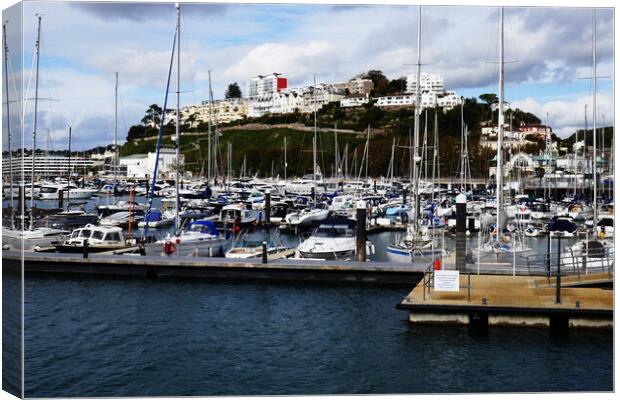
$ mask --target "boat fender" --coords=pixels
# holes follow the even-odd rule
[[[164,253],[167,255],[171,255],[175,253],[176,249],[176,244],[170,241],[166,241],[164,244]]]

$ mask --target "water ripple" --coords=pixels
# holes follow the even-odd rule
[[[493,329],[484,335],[461,327],[411,327],[406,322],[407,314],[394,308],[407,289],[340,285],[215,283],[180,281],[117,280],[28,277],[26,283],[26,395],[32,397],[194,395],[224,395],[484,392],[594,390],[612,390],[613,342],[612,333],[591,331],[573,332],[564,338],[551,337],[546,329]]]

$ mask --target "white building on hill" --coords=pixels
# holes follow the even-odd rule
[[[120,158],[119,163],[122,166],[126,166],[126,177],[141,179],[152,176],[154,169],[156,156],[156,152],[150,152],[147,154],[136,154]],[[172,178],[176,170],[176,153],[174,148],[162,148],[160,151],[158,167],[158,179],[163,179]],[[183,154],[181,154],[180,165],[183,166],[184,160]]]
[[[422,73],[420,77],[420,109],[440,107],[445,110],[450,109],[461,104],[462,100],[454,91],[445,91],[443,85],[443,77],[438,74],[434,74]],[[416,75],[410,75],[406,77],[407,83],[407,91],[404,93],[398,93],[377,97],[376,105],[380,107],[411,107],[415,106],[416,100]]]
[[[259,117],[267,113],[272,113],[276,107],[275,98],[280,91],[287,89],[288,83],[287,78],[278,73],[273,73],[268,75],[259,75],[251,78],[247,85],[246,97],[248,101],[248,117]]]
[[[355,93],[346,96],[340,100],[340,107],[346,108],[347,107],[358,107],[369,102],[369,98],[368,94]]]
[[[433,92],[437,94],[440,94],[444,92],[444,83],[443,76],[439,74],[421,73],[420,76],[420,88],[421,92]],[[410,93],[416,93],[417,75],[413,75],[408,75],[406,78],[407,85],[405,90]]]

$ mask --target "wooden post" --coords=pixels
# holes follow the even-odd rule
[[[459,194],[456,198],[456,269],[460,271],[466,271],[466,208],[467,200],[465,195]]]
[[[18,207],[17,207],[21,214],[23,212],[22,205],[26,204],[25,203],[25,194],[24,196],[25,191],[23,183],[21,183],[18,188]]]
[[[561,304],[561,236],[558,236],[558,244],[557,248],[558,252],[557,261],[556,284],[556,304]]]
[[[265,195],[265,204],[264,211],[265,217],[264,215],[265,225],[267,228],[270,224],[271,208],[271,196],[269,191]]]
[[[267,253],[267,243],[268,242],[264,241],[262,243],[262,262],[263,264],[267,264],[268,260]]]
[[[88,258],[88,239],[85,239],[83,243],[83,258]]]
[[[357,261],[362,262],[366,262],[366,215],[366,210],[364,202],[359,202],[357,207],[356,214],[356,247]]]
[[[551,232],[548,232],[547,239],[547,249],[546,266],[546,270],[548,278],[550,280],[551,272]]]
[[[64,209],[64,191],[63,189],[59,189],[58,192],[58,208],[63,209]]]

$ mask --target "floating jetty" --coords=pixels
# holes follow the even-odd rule
[[[75,275],[96,275],[105,276],[162,278],[166,277],[179,278],[238,279],[249,280],[278,280],[316,282],[385,283],[393,284],[414,285],[421,277],[427,265],[403,264],[384,262],[330,261],[303,259],[289,259],[269,260],[265,263],[259,258],[241,260],[213,257],[209,258],[184,257],[176,256],[167,257],[111,254],[90,254],[85,259],[81,254],[43,253],[25,252],[3,251],[3,269],[18,271],[23,267],[25,273],[41,273]]]
[[[613,328],[613,273],[605,272],[561,277],[559,286],[556,278],[550,277],[516,276],[459,274],[458,291],[440,291],[433,288],[431,271],[417,285],[400,303],[397,308],[409,311],[409,321],[413,324],[453,324],[525,326]]]

